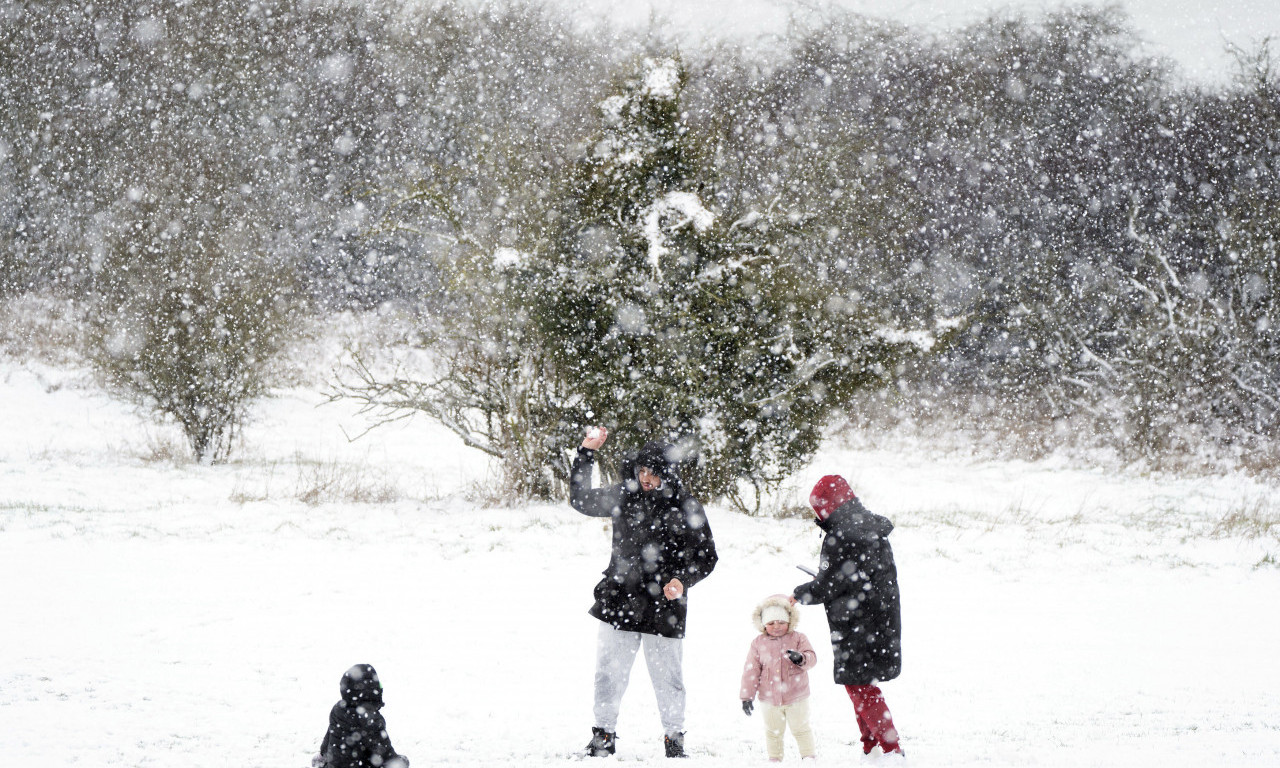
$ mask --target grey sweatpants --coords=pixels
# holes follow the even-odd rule
[[[620,630],[602,621],[598,634],[594,714],[596,727],[615,733],[622,697],[626,690],[637,651],[643,646],[648,672],[654,687],[659,712],[665,734],[673,736],[684,731],[685,693],[682,672],[682,639]]]

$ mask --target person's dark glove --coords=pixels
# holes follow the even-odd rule
[[[742,703],[742,708],[745,715],[751,716],[753,712],[753,700],[744,700]]]
[[[804,662],[804,657],[801,652],[794,650],[787,650],[785,652],[788,659],[794,664],[798,666],[802,666]]]

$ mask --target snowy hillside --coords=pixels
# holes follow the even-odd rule
[[[487,506],[488,466],[438,427],[419,419],[349,443],[361,420],[309,390],[279,391],[260,405],[235,461],[211,468],[163,459],[170,437],[87,384],[80,373],[5,361],[0,368],[0,563],[5,621],[0,624],[0,764],[55,766],[305,766],[319,742],[341,673],[356,661],[376,664],[387,689],[386,716],[394,745],[418,765],[560,765],[589,739],[594,622],[585,612],[608,547],[607,528],[561,504]],[[1273,488],[1239,477],[1185,479],[1086,471],[1058,463],[998,464],[907,453],[855,451],[831,443],[789,490],[798,504],[816,475],[844,472],[870,509],[892,517],[904,608],[904,675],[884,688],[913,766],[1260,766],[1280,762],[1280,616],[1280,555]],[[686,658],[691,766],[738,766],[765,761],[759,718],[745,718],[736,703],[739,669],[753,632],[748,614],[759,599],[803,580],[794,565],[815,563],[819,535],[807,520],[751,519],[712,505],[710,513],[722,560],[714,575],[692,591]],[[812,682],[821,763],[861,763],[851,706],[829,679],[830,651],[820,610],[805,609],[802,625],[820,654]],[[638,664],[621,716],[618,763],[662,761],[660,727],[642,664]],[[1271,527],[1259,537],[1244,535],[1250,521]]]

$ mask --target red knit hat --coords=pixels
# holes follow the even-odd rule
[[[821,478],[815,485],[810,495],[809,502],[819,520],[825,521],[834,510],[845,503],[857,498],[844,478],[838,475],[828,475]]]

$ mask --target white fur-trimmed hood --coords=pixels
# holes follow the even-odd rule
[[[752,616],[753,624],[760,633],[765,632],[762,615],[765,608],[771,606],[778,606],[783,608],[787,611],[789,619],[788,631],[795,631],[799,623],[800,613],[798,606],[791,604],[789,597],[781,594],[777,594],[764,599],[754,610]]]

